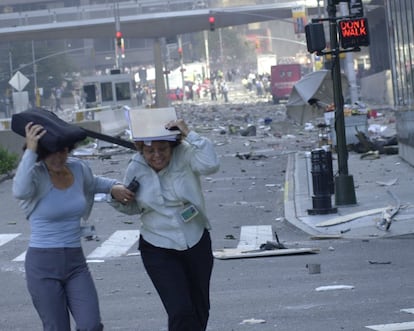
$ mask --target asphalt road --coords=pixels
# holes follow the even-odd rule
[[[289,248],[308,247],[321,249],[317,254],[226,260],[215,260],[211,289],[211,315],[208,331],[305,331],[368,330],[365,326],[414,321],[414,316],[399,310],[414,308],[414,289],[413,242],[411,238],[360,240],[314,240],[285,221],[283,207],[287,155],[314,142],[314,136],[289,132],[274,136],[275,122],[271,129],[258,125],[257,135],[247,137],[217,129],[220,125],[206,126],[192,118],[192,124],[214,141],[221,158],[221,167],[218,173],[202,180],[210,218],[213,228],[211,232],[214,250],[238,246],[242,226],[271,225],[281,241]],[[135,243],[125,255],[107,258],[102,262],[89,263],[98,289],[105,330],[150,331],[166,331],[166,316],[157,295],[144,270]],[[2,292],[0,299],[0,330],[41,330],[41,325],[27,293],[22,262],[12,261],[26,249],[30,230],[16,202],[11,196],[11,180],[0,183],[0,205],[1,211],[0,234],[15,233],[20,235],[0,247],[0,281]],[[97,202],[91,217],[97,228],[99,240],[84,241],[84,249],[86,255],[107,241],[116,230],[138,230],[138,219],[119,214],[104,202]],[[103,159],[91,156],[90,163],[96,173],[121,179],[130,155],[124,151]],[[321,264],[321,274],[310,274],[306,266],[313,263]],[[316,291],[320,286],[346,285],[353,288]],[[221,111],[214,111],[199,117],[223,118]],[[240,122],[245,120],[244,109],[236,111]],[[291,124],[280,122],[277,127],[285,129]],[[257,118],[261,111],[257,110]]]

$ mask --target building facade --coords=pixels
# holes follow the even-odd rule
[[[413,110],[414,102],[414,16],[414,0],[384,0],[387,18],[388,37],[390,41],[390,52],[392,76],[394,99],[395,105],[409,110]]]

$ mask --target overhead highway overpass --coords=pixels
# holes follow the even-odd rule
[[[119,8],[119,21],[124,38],[154,38],[154,59],[156,74],[157,105],[161,107],[167,105],[167,99],[163,76],[162,55],[160,38],[171,37],[182,34],[208,30],[210,29],[208,18],[213,15],[215,19],[215,29],[258,22],[286,19],[292,17],[292,8],[305,5],[305,1],[289,1],[270,4],[234,7],[224,7],[150,13],[141,13],[133,6],[134,2],[129,3],[130,8],[124,6]],[[27,12],[26,17],[23,21],[16,16],[16,26],[3,26],[1,22],[6,20],[8,14],[0,15],[0,41],[5,42],[9,41],[38,40],[73,39],[98,38],[107,37],[115,34],[116,18],[112,10],[102,11],[102,6],[72,7],[43,11],[43,14],[34,12]],[[311,13],[317,8],[308,8]],[[36,20],[30,18],[35,16]]]

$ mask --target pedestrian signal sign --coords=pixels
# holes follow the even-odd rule
[[[340,39],[342,48],[349,48],[363,46],[369,46],[369,38],[368,23],[366,18],[357,18],[353,19],[347,19],[338,21],[338,26]]]

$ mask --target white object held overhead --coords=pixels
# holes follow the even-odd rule
[[[177,119],[176,111],[173,107],[157,108],[134,108],[124,107],[125,112],[131,133],[132,138],[134,141],[157,140],[175,140],[175,137],[181,132],[178,130],[169,130],[165,128],[166,124]]]

